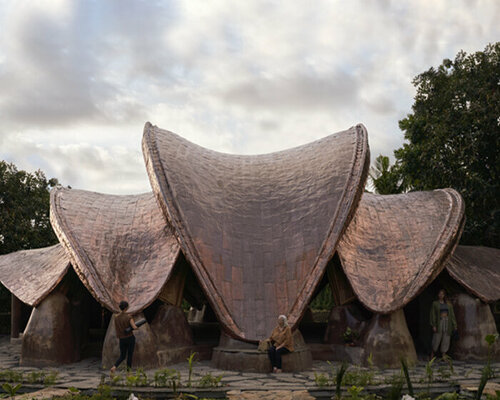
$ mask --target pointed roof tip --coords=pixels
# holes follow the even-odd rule
[[[452,189],[442,189],[429,192],[414,192],[397,195],[379,195],[364,193],[354,217],[339,242],[338,253],[345,272],[359,300],[371,311],[379,313],[389,313],[401,308],[418,295],[443,269],[447,260],[457,244],[463,230],[464,218],[464,203],[459,193]]]
[[[257,340],[269,334],[278,314],[288,314],[291,322],[298,323],[309,301],[329,259],[334,253],[338,238],[346,222],[354,212],[362,192],[369,163],[369,152],[366,129],[361,124],[308,144],[279,152],[256,155],[230,155],[206,149],[170,132],[158,128],[150,129],[151,135],[144,135],[143,148],[148,174],[167,223],[172,223],[184,254],[192,266],[206,294],[226,331],[236,338],[247,340]],[[264,265],[291,278],[283,282],[273,273],[267,286],[258,278]],[[281,226],[279,231],[273,230],[272,226]]]

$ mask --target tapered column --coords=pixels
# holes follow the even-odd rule
[[[21,308],[22,304],[20,300],[13,294],[11,294],[11,338],[15,339],[19,337],[20,332],[21,316]]]

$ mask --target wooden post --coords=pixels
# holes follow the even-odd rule
[[[21,318],[21,306],[22,304],[20,300],[13,294],[11,294],[11,338],[19,338]]]

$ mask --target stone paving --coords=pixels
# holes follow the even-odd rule
[[[296,373],[267,374],[261,373],[250,373],[222,370],[212,367],[210,361],[201,361],[196,363],[193,369],[192,382],[196,383],[205,375],[210,374],[216,377],[222,375],[221,381],[224,385],[224,390],[230,398],[247,398],[241,392],[260,391],[260,398],[266,398],[263,391],[288,391],[290,399],[305,398],[304,390],[311,392],[322,390],[332,391],[334,387],[327,387],[319,388],[314,378],[322,374],[330,378],[332,370],[338,368],[339,363],[329,363],[322,361],[314,361],[312,370]],[[51,368],[42,368],[46,371],[53,370],[58,372],[56,387],[75,387],[83,390],[88,389],[95,389],[103,379],[109,380],[109,371],[102,369],[98,358],[84,359],[77,363]],[[445,390],[453,385],[459,386],[463,389],[467,387],[477,387],[485,363],[467,363],[453,360],[453,374],[445,362],[437,359],[433,366],[434,381],[433,386],[440,385]],[[22,372],[37,370],[33,367],[19,367],[20,351],[20,344],[12,344],[8,336],[0,336],[0,370],[11,369]],[[373,369],[373,383],[380,386],[389,385],[394,376],[400,374],[400,369]],[[426,387],[425,381],[425,362],[423,361],[410,370],[410,375],[416,389]],[[185,386],[188,376],[188,362],[168,366],[180,372],[182,385]],[[495,371],[495,377],[491,379],[492,383],[500,384],[500,361],[492,364]],[[354,366],[350,366],[347,373],[361,371],[358,377],[371,370]],[[155,370],[146,371],[149,379],[153,380]],[[230,397],[231,393],[237,397]],[[293,397],[295,391],[297,396]]]

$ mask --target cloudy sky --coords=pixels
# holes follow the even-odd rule
[[[402,1],[398,0],[330,1],[182,1],[0,0],[0,158],[30,171],[40,168],[50,177],[57,177],[62,184],[76,188],[119,194],[150,191],[140,146],[144,122],[149,121],[208,148],[229,153],[254,154],[275,151],[306,143],[361,122],[368,128],[372,160],[380,153],[389,155],[404,142],[397,121],[410,112],[415,90],[411,83],[414,76],[463,50],[470,52],[483,50],[487,43],[500,40],[500,4],[499,0]]]

